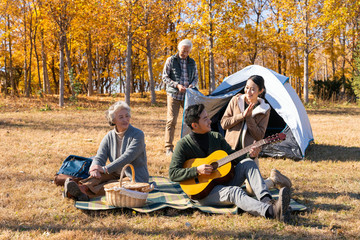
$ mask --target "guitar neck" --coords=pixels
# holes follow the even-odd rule
[[[224,158],[221,159],[217,161],[219,167],[226,164],[239,157],[247,153],[251,150],[251,148],[255,147],[259,147],[265,144],[266,144],[266,140],[264,139],[261,140],[256,142],[251,145],[248,146],[236,152],[229,155]]]

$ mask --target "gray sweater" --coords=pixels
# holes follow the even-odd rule
[[[106,166],[109,172],[110,173],[116,172],[120,173],[122,169],[125,165],[129,163],[134,166],[135,174],[135,178],[136,182],[148,182],[149,176],[147,165],[147,161],[145,145],[144,134],[141,130],[129,125],[129,126],[124,135],[120,151],[121,155],[116,159],[117,138],[116,134],[114,130],[109,131],[102,141],[95,157],[92,163],[94,165]],[[127,168],[125,171],[126,176],[132,179],[131,169]],[[107,159],[111,162],[107,165],[106,165]]]

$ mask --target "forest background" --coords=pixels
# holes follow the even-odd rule
[[[227,0],[187,0],[126,0],[0,0],[0,154],[0,239],[314,239],[359,239],[360,227],[360,137],[358,127],[360,123],[360,107],[348,102],[356,101],[360,94],[360,41],[359,36],[360,0]],[[303,161],[269,158],[261,159],[261,170],[265,175],[276,167],[293,181],[292,198],[308,207],[308,211],[292,215],[291,223],[287,224],[246,214],[226,215],[207,214],[194,210],[176,210],[169,208],[149,214],[142,214],[126,209],[114,211],[86,212],[76,209],[72,200],[61,198],[62,187],[55,187],[53,179],[64,159],[71,154],[88,157],[95,155],[102,138],[110,128],[104,118],[104,111],[115,101],[125,99],[129,104],[131,96],[132,124],[145,132],[146,139],[149,175],[167,177],[171,157],[165,156],[162,142],[166,116],[166,94],[161,79],[161,74],[166,58],[177,52],[177,43],[184,38],[192,40],[194,46],[190,56],[196,60],[199,73],[199,89],[208,94],[226,77],[251,64],[261,65],[289,77],[289,81],[304,102],[312,127],[315,141],[308,149]],[[176,128],[175,143],[180,137],[180,128]]]
[[[309,100],[309,96],[325,99],[355,101],[360,94],[360,46],[359,42],[360,4],[359,0],[298,0],[294,1],[280,0],[177,0],[20,0],[1,0],[0,5],[0,87],[1,95],[29,96],[49,94],[59,94],[59,105],[64,106],[64,96],[75,100],[78,94],[104,94],[125,93],[125,101],[130,104],[130,93],[137,92],[141,93],[150,92],[152,105],[156,103],[155,91],[163,88],[161,73],[166,58],[177,52],[177,43],[184,38],[192,40],[194,46],[190,56],[196,60],[199,73],[199,88],[211,93],[224,78],[251,64],[257,64],[269,68],[289,77],[291,84],[306,104]]]

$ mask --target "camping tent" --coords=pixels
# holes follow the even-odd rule
[[[199,103],[203,103],[208,114],[212,121],[212,130],[225,134],[224,130],[220,127],[220,121],[223,114],[231,97],[241,91],[244,87],[248,78],[253,75],[259,75],[263,77],[265,81],[266,93],[265,98],[271,107],[271,111],[268,126],[265,137],[280,132],[284,132],[287,136],[285,141],[264,146],[261,153],[262,156],[279,157],[284,157],[299,160],[305,156],[305,151],[309,144],[313,139],[312,129],[305,109],[300,99],[288,81],[288,77],[284,76],[266,68],[256,65],[251,65],[227,77],[223,81],[214,91],[211,95],[206,96],[194,89],[187,89],[185,97],[184,109],[191,105]],[[181,138],[191,130],[185,123],[183,118],[181,134]]]

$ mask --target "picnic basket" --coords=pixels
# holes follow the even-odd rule
[[[123,168],[121,172],[119,182],[110,183],[105,185],[104,188],[106,195],[106,201],[108,205],[119,207],[141,207],[145,205],[148,193],[154,189],[154,186],[147,183],[140,183],[135,181],[135,173],[133,165],[127,163]],[[127,182],[123,181],[124,172],[127,167],[130,167],[132,172],[132,180]]]

